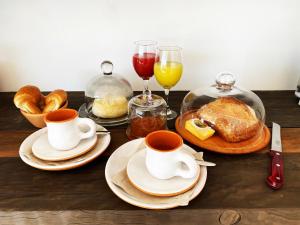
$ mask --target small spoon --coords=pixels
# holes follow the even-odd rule
[[[211,162],[199,160],[196,160],[197,164],[202,165],[200,166],[205,166],[209,167],[216,166],[216,164]]]
[[[203,152],[197,152],[193,154],[193,155],[195,159],[198,164],[198,165],[203,166],[216,166],[216,164],[212,162],[204,161],[203,156]]]
[[[104,134],[102,133],[110,134],[110,131],[96,131],[96,134]]]
[[[198,164],[204,166],[216,166],[216,164],[211,162],[205,161],[203,159],[203,152],[196,152],[198,153],[194,153],[193,156]]]

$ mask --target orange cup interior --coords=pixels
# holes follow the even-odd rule
[[[45,122],[64,122],[69,121],[74,119],[78,116],[78,112],[76,110],[72,109],[58,109],[60,110],[53,111],[46,114],[45,118]]]
[[[174,132],[165,130],[160,130],[151,133],[146,136],[145,141],[146,145],[150,148],[157,151],[173,151],[180,147],[183,143],[181,136]]]

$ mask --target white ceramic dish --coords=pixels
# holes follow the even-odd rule
[[[48,132],[47,132],[45,133],[44,133],[36,139],[32,146],[32,153],[38,158],[43,160],[52,161],[59,161],[71,159],[77,157],[86,153],[89,151],[96,145],[97,141],[97,135],[95,135],[91,138],[81,140],[79,144],[75,147],[69,150],[58,150],[52,147],[49,142],[48,139]]]
[[[111,138],[110,134],[102,134],[98,135],[98,140],[96,146],[91,150],[85,154],[78,157],[67,160],[55,162],[53,161],[47,161],[41,160],[34,156],[32,152],[32,146],[35,141],[43,134],[47,133],[47,128],[43,128],[28,136],[22,143],[19,150],[19,154],[22,160],[27,164],[38,169],[53,171],[66,170],[71,169],[82,166],[88,163],[96,158],[104,152],[108,146],[110,142]],[[106,130],[106,129],[98,125],[102,130]],[[99,130],[99,128],[96,129]]]
[[[126,202],[133,205],[144,208],[151,209],[166,209],[178,207],[178,203],[152,204],[146,203],[139,199],[134,198],[117,186],[112,182],[112,177],[127,167],[127,164],[132,155],[136,153],[137,151],[145,148],[144,142],[144,138],[136,139],[137,140],[130,141],[124,144],[114,151],[108,160],[106,166],[105,171],[105,175],[108,185],[113,192],[120,198]],[[198,196],[204,187],[207,177],[207,170],[205,166],[201,166],[200,172],[200,176],[199,180],[195,186],[193,193],[190,199],[191,200]],[[186,145],[184,145],[184,148],[192,153],[196,151]]]
[[[144,193],[156,196],[174,196],[185,192],[191,189],[196,184],[199,179],[200,175],[200,167],[198,166],[198,170],[196,176],[192,178],[188,179],[177,176],[173,177],[169,179],[158,179],[152,176],[148,171],[146,167],[145,161],[146,155],[146,149],[143,149],[134,154],[130,159],[127,165],[127,175],[132,185]]]

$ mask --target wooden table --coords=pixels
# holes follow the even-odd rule
[[[245,224],[300,224],[300,108],[294,95],[293,91],[257,91],[265,105],[267,117],[266,121],[269,127],[272,120],[282,125],[282,133],[285,168],[285,185],[281,190],[273,191],[264,182],[268,174],[269,160],[266,149],[254,154],[235,156],[216,154],[205,150],[205,159],[216,162],[217,166],[213,168],[208,168],[208,177],[206,185],[202,193],[187,206],[169,210],[147,210],[141,209],[124,202],[112,193],[106,183],[104,176],[104,169],[108,156],[119,146],[128,141],[125,132],[126,126],[111,128],[112,141],[105,154],[86,166],[74,170],[58,172],[50,172],[38,170],[29,166],[22,162],[18,155],[18,150],[21,143],[26,137],[36,129],[25,120],[12,103],[13,93],[0,93],[0,224],[205,224]],[[83,92],[71,92],[69,96],[70,107],[78,109],[80,105],[84,100]],[[179,111],[180,104],[186,92],[172,92],[170,98],[170,104],[175,110]],[[174,129],[174,121],[170,121],[169,127]],[[193,146],[197,150],[204,150]]]

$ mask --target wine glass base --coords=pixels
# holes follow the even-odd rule
[[[169,109],[167,111],[167,120],[171,120],[176,118],[177,117],[177,113],[173,110]]]

